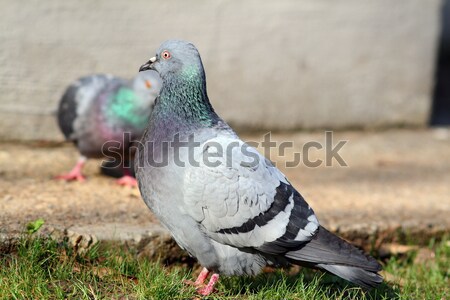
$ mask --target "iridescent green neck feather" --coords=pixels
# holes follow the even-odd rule
[[[112,95],[111,104],[106,108],[108,109],[107,113],[108,117],[118,119],[124,122],[129,124],[134,127],[139,128],[145,128],[148,120],[148,113],[144,112],[149,112],[149,108],[140,107],[140,101],[139,97],[132,89],[125,87],[121,87]]]
[[[155,107],[154,117],[158,119],[166,118],[170,118],[173,123],[178,123],[187,127],[212,127],[217,121],[217,117],[209,101],[206,90],[206,82],[203,67],[195,64],[184,66],[182,70],[177,74],[173,74],[168,78],[163,78],[163,86],[158,103]]]

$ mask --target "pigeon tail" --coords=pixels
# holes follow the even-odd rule
[[[286,257],[294,263],[302,265],[312,266],[324,269],[342,278],[367,289],[374,287],[381,283],[383,279],[378,273],[381,269],[381,265],[373,258],[366,255],[359,249],[333,234],[328,231],[324,227],[320,226],[317,233],[310,242],[306,244],[300,249],[286,253]]]
[[[328,271],[329,272],[342,278],[348,281],[358,285],[367,290],[374,288],[380,284],[383,280],[382,276],[377,273],[373,271],[369,271],[361,267],[355,267],[340,265],[336,265],[318,264],[317,266]]]

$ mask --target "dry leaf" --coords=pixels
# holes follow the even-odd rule
[[[379,273],[383,276],[383,277],[385,281],[392,282],[397,284],[401,287],[405,286],[404,285],[404,279],[402,278],[387,272],[387,271],[384,270]]]
[[[414,264],[424,264],[429,262],[434,261],[435,257],[435,252],[427,248],[422,248],[420,249],[419,249],[416,256],[414,260]]]
[[[76,273],[80,273],[81,271],[81,270],[78,264],[75,264],[72,269],[73,272]]]
[[[104,278],[102,277],[113,275],[115,273],[113,269],[105,267],[93,267],[92,270],[94,275],[98,276],[100,278]]]
[[[412,245],[391,244],[384,244],[380,247],[379,252],[380,257],[384,257],[392,255],[400,255],[405,254],[412,251],[418,250],[419,248],[418,246]]]

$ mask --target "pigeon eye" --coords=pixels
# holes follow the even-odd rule
[[[169,51],[165,50],[166,51],[163,51],[161,55],[163,59],[167,59],[171,58],[171,55]]]

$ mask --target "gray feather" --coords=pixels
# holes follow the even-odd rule
[[[175,40],[169,40],[161,45],[156,54],[141,70],[154,69],[160,74],[163,81],[161,92],[150,119],[148,127],[142,138],[135,163],[139,166],[136,174],[143,200],[159,219],[170,231],[179,245],[198,259],[200,264],[211,271],[229,275],[257,274],[266,265],[282,265],[293,263],[326,270],[364,287],[374,286],[383,280],[377,273],[381,268],[375,260],[320,226],[314,212],[281,172],[253,148],[247,146],[214,111],[206,94],[206,78],[198,51],[191,43]],[[176,140],[186,142],[191,136],[198,145],[188,150],[163,147]],[[167,161],[165,167],[157,167],[154,162]],[[216,164],[208,164],[210,154],[215,158]],[[190,164],[193,157],[195,164]]]
[[[363,252],[347,242],[341,239],[324,228],[320,226],[317,233],[312,239],[297,250],[288,252],[284,255],[294,263],[317,267],[324,269],[347,280],[367,288],[373,287],[382,282],[382,277],[376,273],[381,271],[381,265],[373,258],[364,254]]]

